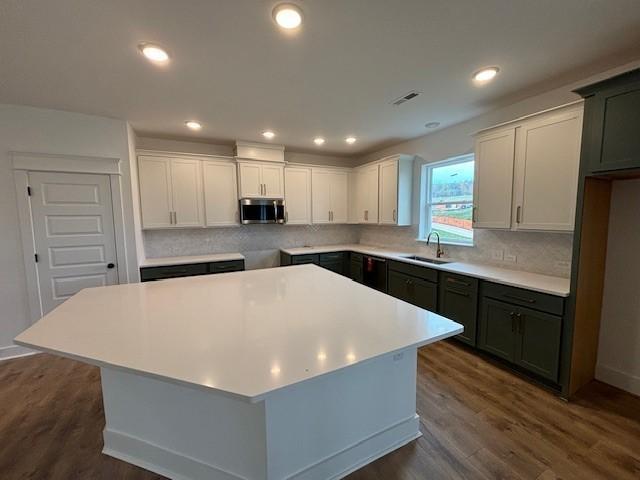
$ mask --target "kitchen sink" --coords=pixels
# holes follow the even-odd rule
[[[426,263],[436,264],[437,265],[449,263],[449,261],[447,260],[443,260],[412,255],[410,256],[403,256],[403,258],[405,258],[409,259]]]

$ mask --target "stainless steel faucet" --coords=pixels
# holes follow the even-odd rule
[[[445,252],[441,249],[440,242],[440,237],[438,233],[438,232],[433,231],[428,234],[427,241],[426,240],[427,246],[430,244],[430,240],[432,235],[436,235],[437,241],[436,258],[441,258],[442,256]]]

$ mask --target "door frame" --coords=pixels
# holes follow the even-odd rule
[[[118,284],[128,283],[128,265],[126,253],[125,222],[122,192],[122,175],[119,158],[19,152],[10,152],[14,177],[24,266],[27,286],[29,314],[32,323],[38,320],[43,316],[37,268],[34,261],[35,247],[35,241],[30,198],[27,192],[29,184],[28,176],[30,172],[72,173],[108,175],[110,182],[115,241],[116,261],[118,268]]]

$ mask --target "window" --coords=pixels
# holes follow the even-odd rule
[[[441,243],[473,246],[472,212],[473,207],[474,155],[470,154],[435,163],[424,165],[422,173],[422,190],[420,233],[420,239],[425,240],[431,231],[439,233]]]

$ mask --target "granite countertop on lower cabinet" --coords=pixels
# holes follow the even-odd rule
[[[446,259],[447,263],[441,264],[433,264],[410,259],[406,257],[414,254],[407,252],[401,252],[379,247],[357,244],[344,244],[306,247],[284,248],[280,250],[289,255],[315,254],[342,251],[350,251],[423,266],[443,271],[465,275],[501,284],[530,290],[562,297],[568,297],[570,292],[570,280],[566,278],[509,269],[486,265],[469,263]]]
[[[184,265],[200,263],[218,262],[238,260],[244,260],[245,258],[241,253],[223,253],[221,254],[214,254],[191,256],[161,257],[155,258],[148,258],[140,262],[139,266],[140,268],[175,265]]]

